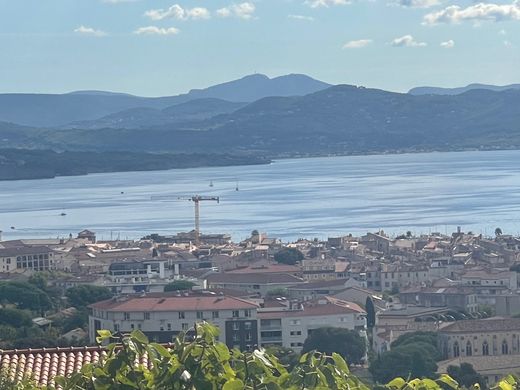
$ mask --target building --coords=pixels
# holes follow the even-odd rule
[[[24,270],[37,271],[44,271],[62,269],[61,256],[50,248],[46,246],[29,246],[23,245],[23,246],[0,248],[0,271],[8,273],[26,271]]]
[[[417,287],[400,292],[399,296],[401,304],[407,304],[428,307],[446,307],[465,311],[469,313],[473,313],[477,312],[478,308],[477,296],[471,288],[445,287],[441,288],[431,287],[433,288]]]
[[[284,289],[299,284],[303,284],[305,280],[288,273],[269,273],[259,272],[257,273],[214,273],[207,276],[206,281],[209,289],[227,289],[238,290],[251,293],[255,292],[264,297],[269,291]]]
[[[351,278],[349,279],[344,279],[326,280],[304,283],[300,283],[294,286],[287,288],[287,294],[292,298],[298,299],[303,301],[312,300],[320,297],[333,295],[342,291],[349,287],[355,286],[359,286],[359,282]]]
[[[258,316],[260,320],[260,342],[261,346],[278,345],[300,351],[307,337],[316,329],[324,327],[336,327],[360,331],[362,336],[366,337],[366,312],[357,304],[328,297],[319,299],[301,304],[288,301],[284,304],[259,309]]]
[[[179,295],[163,293],[140,296],[124,296],[96,303],[90,306],[89,325],[89,337],[91,342],[95,342],[98,330],[106,329],[115,332],[127,333],[135,329],[139,329],[152,340],[159,342],[170,342],[180,331],[189,331],[195,323],[205,320],[214,324],[220,329],[219,339],[227,344],[231,348],[250,349],[258,344],[257,310],[259,305],[254,302],[234,297],[207,293]]]
[[[483,320],[471,320],[457,321],[439,330],[439,347],[444,359],[450,359],[459,357],[476,356],[519,355],[520,355],[520,319],[510,318],[506,320],[499,318],[492,318]]]
[[[438,368],[437,372],[440,374],[447,374],[448,366],[459,366],[463,363],[470,363],[476,371],[486,380],[488,385],[492,386],[501,379],[511,374],[516,374],[520,373],[520,361],[517,356],[507,355],[500,355],[496,356],[468,356],[449,359],[438,362]]]
[[[139,292],[163,292],[164,286],[170,282],[166,274],[166,265],[167,261],[163,260],[146,260],[144,261],[133,261],[115,262],[110,264],[106,281],[104,285],[109,288],[115,293],[129,294]]]

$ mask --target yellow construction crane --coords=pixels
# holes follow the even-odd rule
[[[221,202],[219,197],[207,196],[193,195],[195,196],[187,197],[183,198],[182,196],[177,199],[191,201],[194,203],[195,221],[195,242],[197,245],[200,241],[200,201],[216,201],[217,203]]]

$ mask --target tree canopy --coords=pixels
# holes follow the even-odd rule
[[[371,297],[367,296],[365,304],[365,309],[367,313],[367,327],[372,329],[375,325],[375,309],[373,301]]]
[[[92,285],[80,285],[75,287],[69,288],[66,292],[66,296],[68,300],[71,305],[77,308],[85,307],[93,303],[111,298],[113,295],[109,289],[105,287]]]
[[[351,363],[357,364],[362,362],[367,350],[366,340],[360,336],[358,332],[342,328],[330,327],[321,327],[323,328],[314,329],[305,341],[303,347],[303,353],[314,350],[318,350],[327,354],[338,353],[346,360]]]
[[[454,379],[461,385],[469,389],[474,384],[478,383],[482,389],[487,388],[487,384],[484,378],[479,374],[475,370],[471,364],[467,363],[461,363],[460,366],[448,366],[447,370],[448,374]]]
[[[275,252],[274,259],[276,262],[285,264],[289,265],[293,265],[300,261],[304,259],[304,255],[298,249],[294,248],[282,248],[281,250],[276,253]]]

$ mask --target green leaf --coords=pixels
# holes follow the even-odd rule
[[[344,373],[348,373],[350,372],[347,364],[343,358],[342,357],[342,356],[335,352],[333,353],[332,354],[332,358],[337,368]]]
[[[245,387],[243,382],[239,379],[231,379],[226,382],[223,387],[222,390],[243,390],[244,388]]]
[[[139,330],[135,330],[131,332],[131,337],[135,340],[142,344],[148,344],[148,338]]]
[[[388,382],[386,386],[391,388],[392,389],[399,390],[406,386],[406,382],[403,378],[399,377],[396,377],[398,378],[394,378],[392,381]]]
[[[436,381],[438,383],[442,383],[446,385],[452,389],[456,390],[459,388],[459,384],[450,376],[446,374],[442,374]]]

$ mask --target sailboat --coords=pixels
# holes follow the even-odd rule
[[[239,191],[238,180],[236,182],[236,186],[235,191]]]
[[[214,185],[212,180],[211,179],[209,186],[209,187],[213,187]]]

